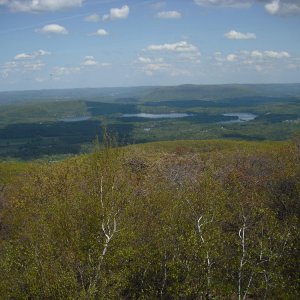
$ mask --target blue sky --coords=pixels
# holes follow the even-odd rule
[[[130,0],[126,1],[112,0],[0,0],[0,91],[14,90],[60,88],[124,86],[155,85],[171,85],[188,83],[201,84],[244,83],[277,83],[300,82],[300,0],[176,0],[156,1]]]

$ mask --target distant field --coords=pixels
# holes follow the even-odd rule
[[[120,145],[158,141],[189,139],[193,140],[230,139],[254,141],[273,140],[286,140],[297,134],[300,130],[300,84],[293,85],[236,85],[214,86],[197,86],[189,85],[177,87],[130,88],[108,89],[87,89],[73,90],[24,92],[22,97],[22,92],[0,93],[0,155],[3,159],[12,158],[29,160],[37,158],[48,157],[88,152],[97,135],[101,139],[104,127],[111,134],[116,136]],[[141,117],[140,113],[149,114],[182,114],[186,117],[176,118],[158,117],[154,119]],[[223,114],[233,114],[246,113],[255,115],[255,119],[250,121],[240,121],[238,117]]]

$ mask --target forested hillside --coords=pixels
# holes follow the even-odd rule
[[[7,160],[15,159],[28,160],[38,159],[55,160],[76,154],[89,153],[96,135],[102,136],[103,127],[113,135],[118,136],[119,144],[126,145],[136,143],[179,140],[201,140],[220,139],[256,141],[281,141],[290,139],[300,131],[300,84],[285,84],[233,85],[185,85],[162,87],[147,87],[53,90],[0,93],[0,159]]]
[[[299,245],[300,143],[296,140],[285,142],[184,141],[153,143],[122,148],[113,148],[108,145],[103,149],[97,145],[93,153],[54,163],[0,163],[1,187],[0,228],[0,299],[273,299],[298,299],[300,295],[300,258]]]

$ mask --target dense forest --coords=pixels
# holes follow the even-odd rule
[[[118,136],[119,144],[126,145],[136,143],[181,140],[201,140],[220,139],[256,141],[281,141],[290,139],[300,130],[300,84],[279,84],[269,85],[186,85],[163,87],[155,87],[92,89],[51,90],[14,92],[0,92],[0,159],[9,160],[13,159],[30,160],[36,159],[55,160],[76,154],[88,153],[92,147],[92,143],[96,135],[102,136],[102,128],[106,127],[110,134]],[[244,115],[252,116],[250,119],[239,119]]]
[[[107,141],[104,147],[96,143],[93,153],[51,163],[24,163],[0,162],[0,299],[300,299],[300,232],[299,228],[300,214],[300,141],[296,138],[292,141],[280,142],[197,141],[164,142],[115,148]]]

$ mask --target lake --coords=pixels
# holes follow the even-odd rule
[[[238,118],[233,120],[221,122],[219,123],[225,124],[234,123],[238,123],[251,121],[257,118],[257,115],[250,113],[226,113],[222,115],[224,116],[235,117],[237,117]]]
[[[174,113],[158,114],[140,113],[136,113],[138,114],[123,114],[122,117],[135,117],[153,119],[163,119],[167,118],[171,119],[176,118],[182,118],[186,117],[193,116],[192,114],[184,113]]]

